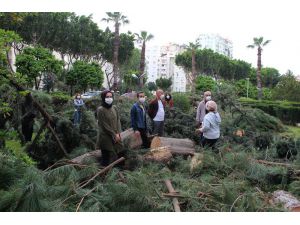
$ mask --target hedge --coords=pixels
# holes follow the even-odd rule
[[[280,119],[283,123],[291,125],[295,125],[296,123],[300,123],[300,102],[277,101],[259,100],[261,101],[248,98],[240,98],[239,100],[242,105],[247,106],[258,108],[269,114],[274,116]]]

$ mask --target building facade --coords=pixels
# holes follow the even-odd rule
[[[185,73],[182,68],[178,67],[175,63],[175,59],[176,55],[184,51],[183,47],[179,45],[171,43],[167,44],[162,46],[147,46],[146,51],[146,69],[148,78],[148,82],[154,82],[161,77],[166,79],[171,78],[172,82],[172,91],[177,92],[186,92],[186,77]]]
[[[224,38],[217,34],[200,34],[198,38],[199,42],[201,46],[201,49],[209,49],[213,50],[213,51],[226,56],[230,58],[232,58],[233,54],[233,45],[231,40]]]

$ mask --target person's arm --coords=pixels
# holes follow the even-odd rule
[[[201,114],[200,109],[200,104],[202,103],[199,103],[197,108],[196,119],[196,126],[199,127],[200,127],[202,120],[200,123],[200,112]]]
[[[200,130],[202,133],[208,130],[210,126],[210,122],[209,121],[205,116],[202,124],[202,128]]]
[[[131,116],[131,126],[135,132],[137,130],[136,117],[136,108],[134,104],[133,107],[132,106],[130,114]]]
[[[120,115],[118,110],[116,106],[114,106],[117,116],[117,127],[118,133],[119,135],[122,131],[121,123],[120,119]]]
[[[79,104],[75,99],[74,101],[74,105],[78,107],[82,106],[83,105],[84,105],[83,101],[79,101],[81,102]]]

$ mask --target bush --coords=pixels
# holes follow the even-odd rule
[[[213,78],[208,76],[201,75],[196,78],[196,90],[202,93],[206,91],[213,91],[216,87],[216,83]]]
[[[174,107],[176,107],[182,110],[182,111],[187,112],[189,111],[190,107],[191,104],[189,99],[187,95],[182,93],[173,93],[172,95],[174,103]]]
[[[295,102],[279,101],[269,101],[265,100],[261,101],[250,99],[244,98],[240,98],[239,101],[240,101],[242,105],[247,106],[258,108],[269,114],[274,116],[280,119],[286,124],[290,124],[292,125],[300,122],[300,116],[299,118],[300,112],[300,103]]]
[[[62,105],[67,103],[71,98],[70,96],[62,92],[53,92],[52,94],[51,92],[52,99],[52,103],[57,106],[58,105]]]

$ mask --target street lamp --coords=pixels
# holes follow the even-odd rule
[[[247,97],[248,99],[248,95],[249,85],[249,78],[246,78],[247,82]]]

